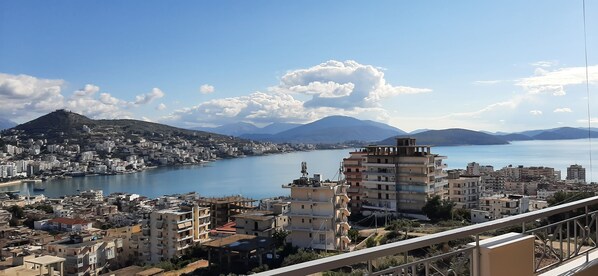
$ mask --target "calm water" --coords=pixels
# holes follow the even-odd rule
[[[281,195],[288,195],[289,190],[280,187],[300,176],[300,163],[306,160],[310,174],[321,173],[325,179],[336,179],[339,166],[342,158],[347,157],[349,149],[292,153],[216,161],[205,165],[153,169],[138,173],[112,176],[97,176],[48,181],[44,183],[46,190],[40,193],[53,197],[78,193],[77,190],[102,189],[105,195],[114,192],[128,192],[154,197],[166,194],[183,193],[194,191],[206,196],[219,196],[239,194],[257,199]],[[566,166],[577,163],[585,167],[588,180],[590,180],[588,140],[561,140],[559,141],[534,141],[514,142],[508,145],[482,146],[434,147],[432,152],[447,156],[446,162],[449,168],[465,168],[466,164],[474,161],[484,165],[492,165],[497,169],[507,165],[548,166],[562,171],[562,177],[566,177]],[[0,187],[0,191],[20,189],[23,195],[29,188],[31,194],[35,194],[31,183],[8,187]],[[598,159],[598,139],[594,139],[593,157]],[[598,174],[598,160],[594,160],[594,171]],[[597,182],[597,176],[592,179]]]

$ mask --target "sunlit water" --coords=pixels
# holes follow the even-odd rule
[[[135,193],[151,197],[155,197],[166,194],[184,193],[194,191],[206,196],[221,196],[239,194],[257,199],[262,198],[289,194],[289,190],[280,187],[300,176],[300,162],[307,161],[309,174],[322,173],[325,179],[336,179],[342,158],[347,157],[351,150],[343,149],[292,153],[224,160],[209,163],[205,165],[172,167],[152,169],[137,173],[109,176],[96,176],[47,181],[43,184],[47,190],[43,192],[34,192],[32,183],[6,187],[0,187],[0,191],[19,190],[25,195],[28,188],[31,195],[40,193],[53,197],[78,193],[78,190],[101,189],[107,194],[115,192]],[[566,168],[572,164],[579,164],[585,167],[588,181],[592,175],[589,169],[589,145],[587,140],[560,140],[556,141],[532,141],[514,142],[508,145],[480,146],[434,147],[431,152],[447,156],[446,162],[449,168],[465,168],[467,163],[474,161],[484,165],[492,165],[497,169],[508,165],[549,166],[562,171],[562,177],[566,177]],[[593,157],[598,157],[598,145],[594,145]],[[594,162],[594,170],[598,176],[596,162]],[[594,177],[592,181],[596,181],[598,177]]]

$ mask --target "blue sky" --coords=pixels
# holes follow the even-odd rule
[[[241,121],[264,125],[274,122],[304,123],[330,115],[344,115],[385,122],[405,130],[459,127],[479,130],[504,131],[587,125],[583,38],[582,1],[556,1],[378,1],[374,3],[348,1],[0,1],[0,116],[21,123],[59,108],[66,108],[94,118],[135,118],[186,127],[212,126]],[[589,0],[586,6],[592,107],[598,105],[598,51],[598,2]]]

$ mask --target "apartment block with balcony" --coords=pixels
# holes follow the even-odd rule
[[[306,171],[302,177],[283,187],[291,189],[291,208],[288,214],[289,218],[289,225],[287,229],[290,230],[289,239],[292,245],[304,248],[310,248],[324,250],[330,250],[347,251],[350,240],[348,237],[348,231],[350,228],[348,221],[349,212],[348,207],[349,198],[347,195],[347,186],[344,181],[330,182],[323,182],[320,174],[314,174],[314,178],[308,178]]]
[[[253,211],[250,212],[234,216],[236,224],[236,233],[239,234],[252,235],[260,237],[271,237],[274,232],[278,230],[282,230],[286,228],[288,224],[288,216],[281,214],[277,214],[272,211]]]
[[[529,197],[524,196],[520,195],[494,195],[496,196],[484,197],[480,198],[480,208],[481,210],[490,212],[491,219],[497,219],[505,217],[519,214],[523,214],[529,210]]]
[[[448,171],[448,181],[447,198],[456,204],[455,207],[465,209],[473,209],[478,208],[479,204],[480,184],[481,177],[472,175],[461,175],[459,170]]]
[[[431,146],[421,145],[416,145],[416,140],[411,138],[397,138],[397,146],[366,146],[366,169],[363,173],[363,183],[366,193],[366,197],[362,205],[362,212],[366,215],[377,212],[397,212],[407,214],[421,214],[421,209],[425,204],[428,197],[436,195],[444,196],[445,188],[448,184],[445,171],[446,165],[442,162],[446,157],[431,153]]]
[[[79,235],[72,235],[67,239],[50,243],[46,247],[48,254],[63,258],[65,259],[64,268],[65,275],[79,276],[90,275],[98,275],[109,267],[112,269],[119,267],[119,259],[122,253],[123,247],[123,238],[113,238],[95,239],[90,236],[86,237]]]
[[[150,213],[149,230],[150,263],[155,263],[183,255],[187,250],[195,244],[203,242],[208,240],[210,220],[209,209],[204,207],[183,205],[178,209],[168,209],[155,211]]]
[[[343,159],[343,169],[345,177],[348,187],[347,193],[349,197],[350,201],[349,206],[351,212],[360,212],[361,210],[362,201],[366,194],[365,189],[362,182],[362,174],[365,169],[364,163],[365,164],[367,160],[365,151],[361,151],[350,152],[350,157]]]

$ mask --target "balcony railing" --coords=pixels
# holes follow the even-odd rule
[[[535,236],[534,251],[529,254],[535,254],[534,263],[534,273],[544,272],[575,258],[585,256],[597,248],[598,234],[598,211],[590,211],[590,206],[598,205],[598,196],[593,197],[536,211],[451,230],[346,253],[259,273],[255,275],[305,275],[342,268],[344,272],[347,267],[353,265],[365,268],[367,275],[431,275],[437,273],[444,275],[452,275],[457,273],[446,267],[440,267],[436,264],[457,257],[464,261],[463,266],[468,267],[472,275],[480,275],[480,265],[473,266],[474,252],[479,252],[481,237],[492,231],[500,230],[515,226],[521,227],[524,234]],[[413,252],[444,243],[465,238],[473,238],[473,242],[469,245],[446,252],[414,260],[408,253]],[[581,209],[585,212],[581,215],[565,219],[531,229],[526,229],[526,223],[539,221],[555,215],[562,214],[566,217],[570,211]],[[402,255],[406,263],[376,271],[372,264],[379,258]],[[474,258],[479,262],[480,258]],[[476,274],[474,267],[478,269]]]

